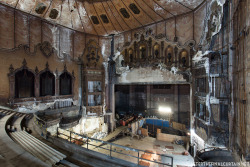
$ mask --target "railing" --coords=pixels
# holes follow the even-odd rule
[[[71,118],[69,118],[65,117],[67,118],[62,118],[60,123],[59,127],[63,129],[68,128],[70,128],[77,125],[78,124],[80,119],[81,119],[81,116],[79,115]]]
[[[40,134],[44,136],[43,137],[45,136],[46,137],[48,132],[47,129],[48,126],[47,125],[46,121],[45,121],[41,119],[34,113],[33,112],[33,116],[37,119],[34,120],[35,125],[36,123],[37,125],[40,129],[42,134]]]
[[[115,155],[111,153],[116,153],[134,158],[137,160],[135,161],[133,161],[133,163],[137,163],[139,167],[140,160],[143,160],[154,163],[155,164],[160,164],[164,167],[166,166],[173,167],[173,157],[162,154],[159,154],[143,150],[137,149],[132,148],[120,145],[113,143],[108,142],[97,139],[92,138],[72,132],[67,130],[62,130],[65,131],[70,134],[68,135],[64,134],[66,133],[61,133],[59,132],[59,128],[57,128],[57,138],[61,136],[59,135],[62,135],[66,137],[70,143],[74,143],[73,140],[76,141],[80,142],[82,146],[83,145],[85,141],[85,147],[87,150],[91,150],[90,146],[95,146],[91,149],[98,148],[100,148],[108,151],[108,156],[112,157],[110,158],[115,157]],[[169,159],[171,163],[164,163],[157,161],[154,160],[154,161],[146,159],[140,157],[141,154],[139,153],[145,153],[158,156],[165,157],[169,158]],[[92,141],[92,143],[88,142],[91,141],[89,140],[102,143],[104,146],[104,144],[108,147],[106,148],[102,147],[98,145],[94,145]],[[131,153],[123,153],[119,151],[116,150],[116,148],[121,148],[124,150],[128,151],[132,151],[132,155]],[[72,134],[76,136],[78,136],[78,138],[73,137]],[[123,158],[117,157],[121,159]]]

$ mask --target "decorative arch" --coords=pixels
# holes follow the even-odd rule
[[[138,55],[139,59],[144,60],[147,58],[147,46],[144,44],[140,44],[139,47],[139,52],[138,50],[139,56]]]
[[[153,48],[153,58],[160,58],[160,45],[156,42]]]
[[[147,42],[144,37],[144,35],[141,35],[140,40],[138,43],[138,45],[136,43],[134,46],[135,50],[137,46],[138,46],[136,56],[137,60],[142,61],[146,60],[148,57],[148,51]]]
[[[8,74],[10,83],[10,102],[13,102],[14,99],[19,98],[24,98],[35,97],[35,86],[37,82],[36,77],[36,73],[32,70],[27,67],[27,63],[25,59],[24,59],[22,63],[23,64],[22,67],[19,68],[15,70],[14,69],[12,65],[12,63],[9,68],[10,73]]]
[[[172,46],[168,45],[168,46],[165,50],[165,64],[169,65],[173,65],[172,64],[174,60],[174,50]]]
[[[179,54],[179,63],[181,68],[188,68],[189,66],[189,60],[188,51],[186,49],[182,49]]]
[[[32,72],[27,69],[22,69],[22,70],[15,73],[15,98],[23,98],[34,97],[34,90],[35,76]]]

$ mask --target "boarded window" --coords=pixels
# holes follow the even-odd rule
[[[124,18],[129,18],[130,16],[126,9],[125,8],[121,8],[120,11]]]
[[[101,18],[104,23],[109,23],[109,21],[106,15],[104,14],[100,15]]]
[[[91,16],[92,22],[95,24],[99,24],[99,21],[97,17],[95,16]]]
[[[68,95],[72,94],[72,79],[70,75],[68,73],[64,72],[64,73],[60,75],[60,95]]]
[[[20,71],[15,74],[15,94],[16,98],[23,98],[30,97],[34,97],[34,74],[31,72],[25,69],[21,71]]]
[[[131,3],[129,6],[129,7],[133,12],[135,14],[139,14],[140,12],[140,11],[134,3]]]
[[[55,77],[51,72],[47,71],[43,73],[40,76],[40,96],[44,96],[51,95],[51,96],[55,95]]]

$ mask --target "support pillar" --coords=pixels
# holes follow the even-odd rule
[[[173,112],[173,118],[175,122],[178,122],[179,120],[179,93],[178,88],[179,90],[179,85],[175,84],[177,85],[174,85],[174,105],[172,110]]]
[[[151,90],[150,85],[147,85],[147,110],[151,108]]]

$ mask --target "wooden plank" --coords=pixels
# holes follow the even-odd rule
[[[172,125],[174,129],[181,130],[183,131],[186,130],[186,126],[183,124],[175,122],[172,122]]]
[[[126,130],[127,128],[127,126],[121,126],[117,128],[116,128],[114,132],[110,133],[109,135],[102,139],[102,141],[108,141],[117,136],[122,132]],[[103,144],[102,142],[94,143],[96,142],[92,142],[90,143],[96,146],[99,146]]]
[[[157,140],[169,142],[175,142],[177,140],[183,140],[185,144],[186,143],[189,142],[190,138],[189,140],[189,137],[185,136],[180,136],[168,134],[162,133],[158,133],[157,136]]]

